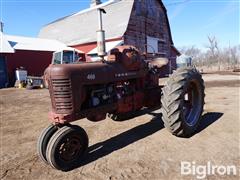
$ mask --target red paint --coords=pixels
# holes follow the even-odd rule
[[[88,52],[95,48],[96,48],[96,43],[90,43],[92,44],[88,43],[90,44],[83,44],[72,46],[72,47],[84,52],[85,53],[87,54]]]
[[[118,101],[117,106],[118,104],[117,111],[119,113],[125,113],[130,111],[133,110],[133,96],[129,96],[125,97],[119,100]]]
[[[54,52],[40,51],[34,51],[20,50],[16,50],[15,53],[10,54],[6,54],[7,60],[6,59],[8,74],[10,85],[13,85],[15,81],[15,70],[21,66],[25,68],[28,72],[28,75],[35,76],[42,76],[45,70],[51,62],[52,60],[52,53]]]
[[[81,51],[82,51],[87,54],[89,52],[95,48],[97,47],[97,42],[89,42],[91,43],[87,43],[71,46],[71,47],[75,48]],[[106,41],[106,42],[110,42],[120,40],[122,40],[122,37],[118,38],[115,38],[107,40]]]
[[[171,53],[172,53],[177,56],[180,56],[181,54],[176,47],[172,45],[171,48]]]
[[[142,108],[143,106],[144,93],[142,92],[136,92],[133,96],[133,103],[134,107],[133,108],[134,110],[138,110]]]

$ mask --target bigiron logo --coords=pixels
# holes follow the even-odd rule
[[[192,175],[196,177],[198,179],[205,179],[208,175],[223,176],[238,176],[238,172],[239,174],[237,167],[234,165],[215,165],[208,161],[207,164],[203,165],[199,165],[194,162],[182,161],[181,164],[181,175]]]

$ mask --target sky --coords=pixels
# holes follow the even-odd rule
[[[193,46],[203,49],[207,43],[207,36],[215,36],[217,39],[221,47],[226,47],[240,44],[239,26],[240,14],[240,0],[163,0],[164,3],[167,9],[174,43],[176,47]],[[32,37],[37,37],[40,29],[45,25],[59,18],[72,14],[89,7],[90,0],[0,0],[0,18],[4,25],[4,34],[27,36]],[[102,0],[104,3],[106,0]]]

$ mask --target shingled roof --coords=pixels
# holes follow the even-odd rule
[[[68,45],[72,45],[81,44],[89,42],[96,42],[96,31],[98,28],[97,8],[103,7],[107,13],[103,15],[103,23],[104,29],[106,33],[106,39],[109,39],[118,37],[122,37],[126,31],[132,9],[134,1],[124,0],[112,0],[94,7],[79,12],[70,16],[65,17],[58,20],[49,24],[42,28],[39,34],[39,38],[49,38],[58,40]]]
[[[134,0],[111,0],[101,4],[87,9],[66,17],[57,20],[47,25],[40,30],[39,37],[42,38],[56,39],[70,46],[92,42],[96,42],[96,31],[98,27],[97,8],[104,8],[107,13],[103,15],[103,23],[104,29],[106,33],[106,39],[119,38],[123,36],[127,29],[134,3]],[[168,28],[170,35],[170,39],[172,43],[171,33],[169,23],[168,24]],[[167,12],[161,0],[159,1],[165,12]],[[168,17],[167,20],[168,23]]]

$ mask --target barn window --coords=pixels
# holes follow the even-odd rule
[[[160,56],[165,57],[166,55],[166,44],[165,40],[164,40],[157,38],[149,36],[147,36],[147,53],[152,53],[162,55]]]
[[[147,36],[147,52],[150,53],[158,53],[158,48],[159,50],[158,45],[159,39],[154,37]]]

